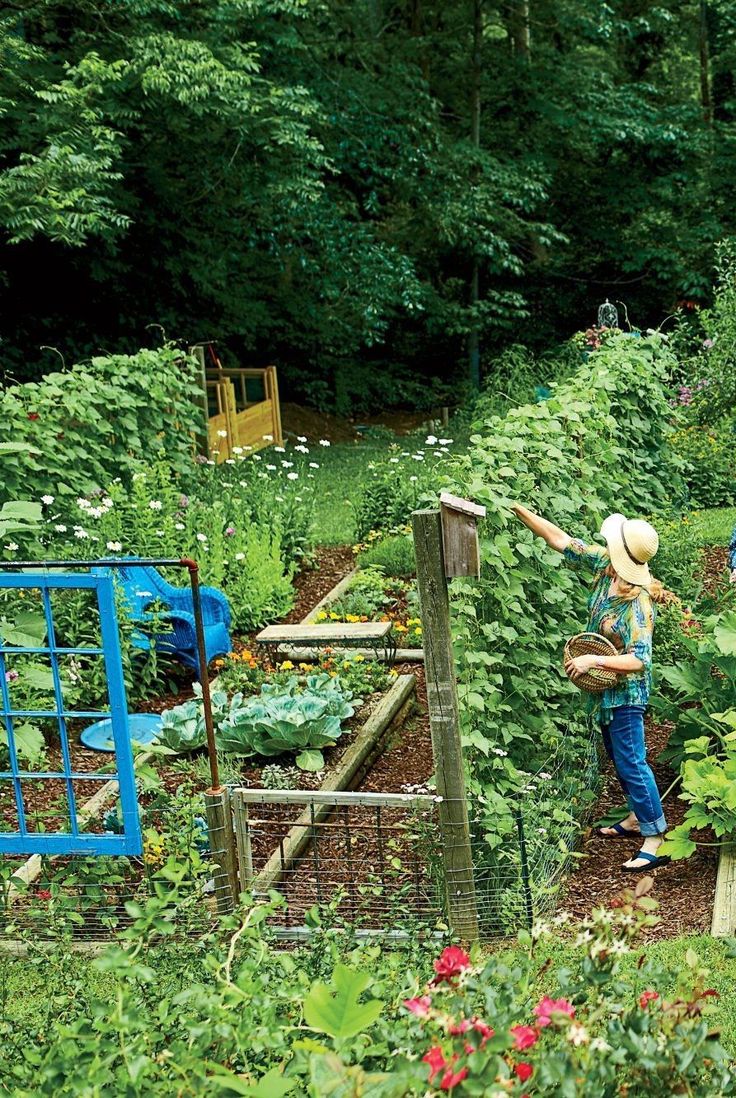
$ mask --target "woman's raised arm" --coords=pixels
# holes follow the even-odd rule
[[[537,536],[543,538],[550,547],[559,552],[563,553],[572,540],[571,536],[551,522],[533,512],[519,504],[513,504],[512,510],[520,520]]]

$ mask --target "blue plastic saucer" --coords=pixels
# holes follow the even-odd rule
[[[128,721],[131,742],[138,745],[144,745],[150,743],[157,737],[162,721],[161,714],[128,714]],[[96,722],[83,730],[80,736],[80,741],[85,747],[102,752],[114,752],[114,748],[112,722],[110,717]]]

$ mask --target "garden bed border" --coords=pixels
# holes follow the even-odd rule
[[[711,929],[711,936],[716,937],[731,937],[736,935],[736,843],[728,843],[720,848]]]

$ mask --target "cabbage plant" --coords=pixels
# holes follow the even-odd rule
[[[233,698],[230,714],[219,726],[217,740],[223,751],[243,756],[274,756],[289,752],[297,752],[296,765],[304,770],[319,771],[325,766],[321,748],[333,745],[342,734],[342,722],[354,715],[355,709],[350,693],[341,688],[338,680],[326,675],[308,676],[305,689],[299,689],[299,680],[293,677],[285,687],[265,683],[259,695],[243,699],[239,694]]]
[[[172,751],[179,753],[191,752],[203,746],[206,742],[206,731],[202,701],[201,684],[194,684],[195,698],[162,713],[162,724],[157,735],[157,742]],[[221,691],[213,691],[211,699],[215,727],[229,713],[228,695]]]
[[[301,769],[317,771],[325,767],[321,749],[335,743],[342,734],[342,722],[352,716],[360,699],[354,699],[351,692],[343,687],[338,678],[322,674],[307,677],[304,687],[297,676],[292,676],[285,685],[263,684],[260,695],[244,696],[239,692],[230,699],[221,690],[212,693],[213,716],[218,747],[226,752],[244,757],[259,756],[269,757],[297,751],[296,763]],[[163,713],[158,743],[176,752],[189,752],[201,747],[207,742],[201,697],[201,687],[196,685],[197,697]]]

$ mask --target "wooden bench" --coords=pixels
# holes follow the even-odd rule
[[[392,621],[385,622],[347,623],[337,622],[290,625],[275,625],[264,628],[256,637],[257,643],[265,645],[286,646],[290,648],[310,650],[324,648],[340,647],[349,649],[372,648],[378,656],[381,650],[387,662],[394,663],[397,647]]]

